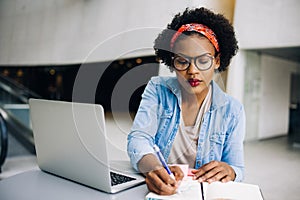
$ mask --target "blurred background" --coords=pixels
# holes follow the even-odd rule
[[[300,36],[300,23],[299,19],[300,1],[296,0],[275,1],[269,0],[200,0],[146,1],[132,0],[128,1],[90,0],[0,0],[0,120],[1,130],[0,163],[1,169],[0,180],[24,171],[36,168],[35,151],[29,115],[28,98],[37,98],[95,103],[103,105],[109,120],[113,112],[130,112],[132,119],[138,107],[143,90],[148,80],[154,75],[175,76],[156,60],[152,46],[157,35],[170,21],[174,15],[188,7],[194,8],[204,6],[227,17],[235,28],[240,50],[227,71],[220,74],[219,81],[225,91],[243,103],[245,107],[247,128],[245,142],[246,182],[259,184],[266,199],[298,199],[300,194],[298,190],[300,186],[297,179],[300,175]],[[126,144],[126,135],[122,129],[123,140],[117,144],[125,148]],[[125,119],[126,131],[132,120]],[[119,84],[124,86],[123,90],[117,90]],[[77,84],[85,86],[78,90]],[[282,187],[282,182],[289,187]],[[115,124],[109,122],[114,129]],[[118,91],[118,96],[114,95]]]

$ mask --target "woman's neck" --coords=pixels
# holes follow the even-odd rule
[[[182,91],[182,115],[185,126],[194,126],[200,108],[203,103],[205,98],[208,93],[208,87],[206,87],[202,92],[198,94],[194,94],[185,92]]]
[[[185,93],[183,89],[182,92],[182,103],[188,105],[197,105],[197,107],[200,107],[202,104],[208,93],[209,89],[209,87],[207,87],[200,93],[196,94],[186,92]]]

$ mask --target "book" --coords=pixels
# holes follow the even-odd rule
[[[185,176],[180,185],[176,194],[170,195],[159,195],[155,193],[151,192],[148,193],[145,198],[147,200],[192,200],[196,199],[207,200],[263,200],[263,195],[262,197],[261,191],[258,185],[251,184],[238,182],[233,182],[231,181],[226,183],[218,182],[209,183],[205,182],[202,183],[202,190],[201,187],[201,183],[196,180],[192,180],[192,177],[186,176],[186,173],[184,172]]]
[[[261,192],[258,186],[253,184],[242,183],[234,182],[226,182],[228,183],[216,182],[211,183],[203,182],[203,195],[204,199],[202,199],[201,184],[196,180],[189,180],[184,180],[179,187],[177,193],[172,195],[159,195],[155,193],[151,192],[148,193],[145,198],[147,200],[197,200],[201,199],[204,200],[259,200],[263,200]]]

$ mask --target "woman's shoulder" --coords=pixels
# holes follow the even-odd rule
[[[241,111],[239,110],[243,109],[243,105],[239,100],[228,94],[226,94],[226,95],[228,99],[229,105],[234,108],[236,108],[237,111]]]
[[[148,84],[150,84],[157,87],[157,86],[161,88],[161,87],[166,88],[173,90],[173,89],[178,88],[178,82],[176,77],[174,77],[168,76],[170,77],[164,76],[155,76],[151,78]]]
[[[233,116],[238,117],[238,118],[243,116],[245,111],[244,112],[244,107],[242,103],[239,100],[232,96],[226,93],[225,94],[227,99],[226,110],[227,110],[227,114]]]
[[[176,95],[180,90],[179,89],[179,85],[178,81],[176,77],[175,77],[157,76],[155,76],[151,78],[147,86],[147,89],[151,90],[155,90],[161,94],[170,95],[171,93]]]
[[[214,83],[214,90],[215,94],[213,95],[217,101],[214,102],[215,106],[217,107],[221,107],[225,106],[227,109],[231,110],[231,112],[237,113],[242,112],[240,111],[244,109],[243,106],[243,105],[239,100],[232,96],[220,89],[216,83]]]
[[[150,81],[154,83],[159,83],[159,84],[161,83],[168,84],[178,79],[176,77],[168,76],[154,76],[152,77],[151,77]]]
[[[242,107],[243,105],[238,99],[234,97],[227,93],[224,93],[226,97],[229,104],[239,106],[237,107]]]

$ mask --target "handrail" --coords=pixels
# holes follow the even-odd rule
[[[36,98],[41,98],[40,95],[39,95],[25,87],[21,84],[18,83],[12,79],[8,77],[1,75],[0,76],[0,88],[21,101],[23,103],[28,103],[28,99],[31,97]]]
[[[7,130],[10,133],[21,143],[23,144],[23,145],[30,153],[35,154],[35,150],[33,134],[32,130],[23,124],[10,113],[8,112],[0,106],[0,116],[1,114],[6,124]]]
[[[0,174],[2,170],[2,166],[4,163],[7,155],[8,143],[8,134],[5,122],[1,113],[0,114],[0,140],[1,144],[0,161]]]
[[[0,83],[0,88],[8,93],[19,100],[23,103],[28,103],[27,100],[28,102],[27,98],[21,95],[17,92],[14,90],[9,86],[1,82]]]
[[[1,139],[0,166],[0,171],[1,173],[1,168],[4,163],[7,156],[8,148],[8,132],[25,147],[30,153],[35,154],[34,140],[32,130],[22,123],[9,112],[2,108],[0,103],[0,134]],[[4,91],[10,95],[16,100],[22,103],[28,104],[29,97],[40,98],[40,96],[12,79],[6,76],[0,75],[0,89]]]

